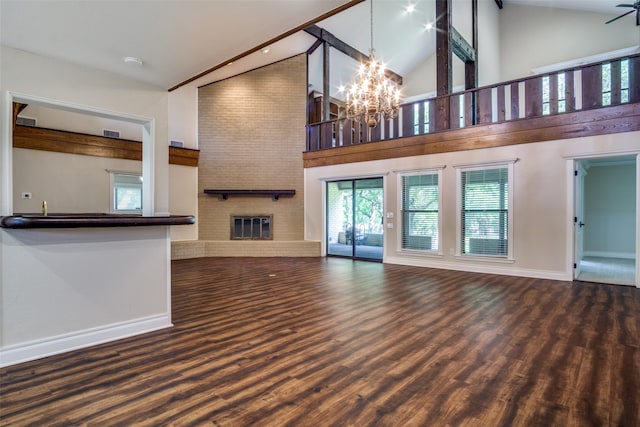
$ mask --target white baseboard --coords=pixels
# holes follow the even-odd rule
[[[634,253],[622,252],[613,252],[591,251],[584,251],[582,256],[601,257],[608,258],[631,259],[635,259],[636,257]]]
[[[0,367],[13,365],[65,352],[99,344],[172,326],[170,314],[167,313],[89,329],[8,346],[0,348]]]
[[[564,281],[573,281],[573,271],[551,271],[526,269],[511,267],[506,267],[494,263],[488,262],[482,265],[475,264],[444,262],[432,259],[423,259],[415,257],[405,257],[391,256],[384,259],[385,263],[432,268],[481,273],[521,277],[525,277]]]

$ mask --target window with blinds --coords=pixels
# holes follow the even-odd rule
[[[401,188],[402,240],[402,249],[429,251],[438,251],[439,247],[439,173],[425,173],[421,174],[401,175]]]
[[[142,213],[142,177],[140,174],[126,173],[110,172],[111,198],[111,213]]]
[[[509,194],[509,167],[503,167],[469,170],[462,170],[460,174],[461,188],[461,254],[469,254],[502,257],[509,257],[508,248],[509,214],[510,199]]]

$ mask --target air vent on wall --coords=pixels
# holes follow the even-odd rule
[[[182,148],[184,147],[184,143],[183,141],[175,140],[171,140],[170,142],[170,146],[175,147]]]
[[[120,138],[120,132],[118,131],[113,130],[103,129],[103,135],[104,137],[113,138]]]
[[[23,117],[17,117],[16,122],[17,125],[19,125],[31,127],[37,127],[37,122],[35,118]]]

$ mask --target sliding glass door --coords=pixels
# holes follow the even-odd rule
[[[381,261],[383,253],[383,178],[368,178],[364,179],[343,180],[327,182],[327,223],[326,238],[328,255],[370,260]]]

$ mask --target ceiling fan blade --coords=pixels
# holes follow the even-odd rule
[[[608,24],[617,20],[629,14],[634,12],[634,10],[629,11],[621,15],[606,22],[605,24]]]
[[[615,6],[618,7],[632,7],[633,9],[634,5],[632,4],[619,4]]]
[[[636,25],[639,26],[640,26],[640,9],[637,9],[636,12]]]

